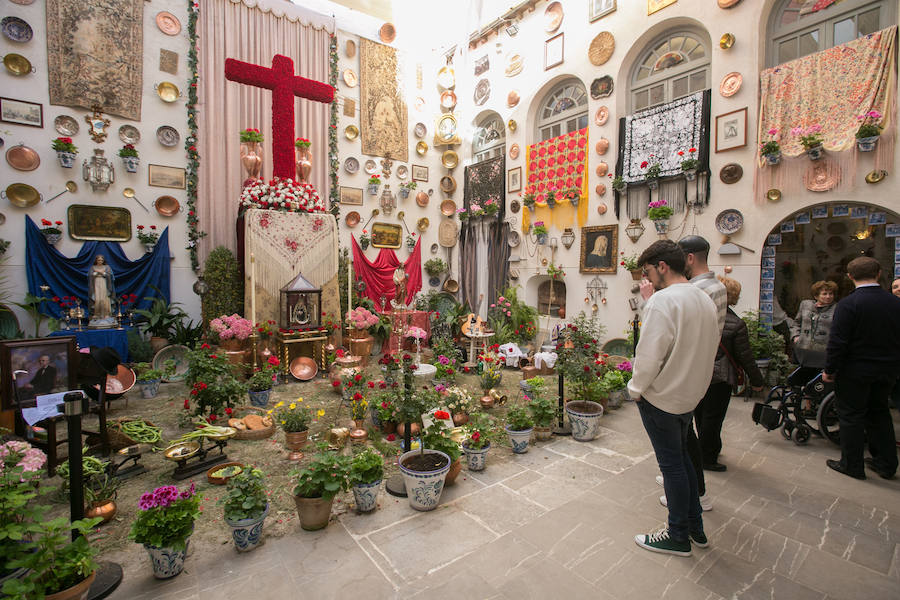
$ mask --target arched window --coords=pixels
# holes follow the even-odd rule
[[[569,79],[554,87],[545,97],[541,103],[536,122],[536,130],[538,134],[538,141],[543,141],[567,133],[587,127],[588,123],[588,96],[584,85],[576,79]]]
[[[710,88],[710,52],[701,35],[688,31],[669,31],[649,44],[642,57],[635,65],[631,81],[631,113],[668,102]]]
[[[478,124],[477,129],[473,138],[473,146],[472,150],[475,163],[496,157],[501,156],[505,153],[505,127],[501,117],[496,113],[491,113],[482,119]]]
[[[771,67],[844,43],[887,27],[896,22],[896,3],[885,0],[842,0],[838,2],[823,0],[781,0],[772,11],[769,24],[767,65]]]
[[[548,313],[555,317],[561,307],[564,311],[566,307],[566,287],[565,282],[559,281],[552,281],[551,287],[551,280],[547,279],[539,284],[538,289],[537,307],[540,314],[546,314]]]

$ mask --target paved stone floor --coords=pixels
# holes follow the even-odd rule
[[[868,481],[857,481],[827,469],[824,459],[839,457],[838,448],[819,438],[802,448],[751,423],[751,404],[733,401],[724,431],[726,472],[705,474],[715,508],[703,516],[711,547],[694,551],[690,559],[654,554],[636,547],[632,536],[658,528],[667,516],[657,499],[663,490],[653,481],[658,469],[635,406],[630,404],[604,417],[602,434],[590,444],[559,437],[516,457],[507,449],[492,449],[485,472],[469,474],[464,468],[456,485],[445,489],[440,508],[427,514],[412,511],[405,500],[382,494],[378,511],[368,515],[342,514],[322,532],[297,532],[268,542],[249,555],[238,555],[231,546],[197,549],[188,557],[185,572],[171,581],[154,581],[147,563],[129,560],[123,583],[112,597],[117,600],[184,599],[340,598],[490,598],[703,599],[733,598],[897,600],[900,596],[900,479],[885,481],[870,472]]]

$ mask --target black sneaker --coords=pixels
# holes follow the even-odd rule
[[[636,535],[634,539],[637,545],[650,551],[687,557],[691,556],[691,544],[690,540],[678,541],[671,539],[667,528],[664,528],[654,533]]]
[[[692,532],[689,534],[690,542],[698,547],[703,548],[707,548],[709,545],[708,539],[704,532]]]

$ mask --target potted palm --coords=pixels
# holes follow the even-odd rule
[[[483,471],[486,464],[486,455],[490,448],[493,435],[493,419],[485,413],[480,412],[470,415],[470,421],[464,428],[465,438],[461,446],[466,456],[469,471]]]
[[[382,480],[384,471],[382,455],[371,447],[367,447],[354,455],[351,462],[349,478],[356,505],[357,511],[363,513],[375,510],[378,490]]]
[[[534,433],[537,440],[545,441],[551,438],[552,434],[551,428],[558,417],[558,408],[555,402],[545,394],[546,383],[542,377],[534,377],[525,381],[530,389],[525,395],[528,409],[534,422]]]
[[[157,396],[160,384],[163,379],[173,376],[175,372],[175,361],[171,359],[164,361],[162,369],[154,369],[150,363],[142,362],[134,365],[134,369],[136,376],[136,382],[140,386],[142,398],[149,399]]]
[[[320,530],[328,525],[334,497],[340,492],[348,490],[351,458],[328,451],[326,443],[320,443],[317,453],[305,467],[293,470],[290,474],[294,481],[293,495],[302,529],[309,531]]]
[[[167,302],[162,293],[157,287],[152,288],[158,296],[147,297],[143,299],[152,303],[148,309],[135,309],[134,313],[144,317],[145,321],[140,326],[144,333],[149,333],[151,337],[150,342],[151,347],[155,353],[165,347],[176,323],[188,315],[178,306],[179,302]]]
[[[534,426],[534,420],[532,416],[526,408],[522,406],[514,406],[507,412],[505,429],[509,437],[513,452],[519,454],[526,453]]]
[[[242,472],[228,479],[226,495],[218,502],[224,506],[224,517],[227,524],[231,527],[235,548],[240,552],[249,552],[258,546],[262,538],[263,524],[269,510],[269,506],[263,471],[256,468],[245,469]]]
[[[130,530],[129,539],[144,546],[150,556],[154,577],[161,579],[173,578],[182,572],[190,536],[194,529],[194,522],[200,513],[199,507],[200,499],[196,494],[193,482],[189,489],[179,492],[176,486],[163,486],[142,495],[138,503],[140,511]]]

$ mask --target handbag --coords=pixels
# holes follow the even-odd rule
[[[720,340],[719,346],[725,354],[734,370],[736,374],[736,380],[735,385],[740,386],[744,385],[745,379],[745,374],[742,368],[739,366],[737,364],[732,357]]]

